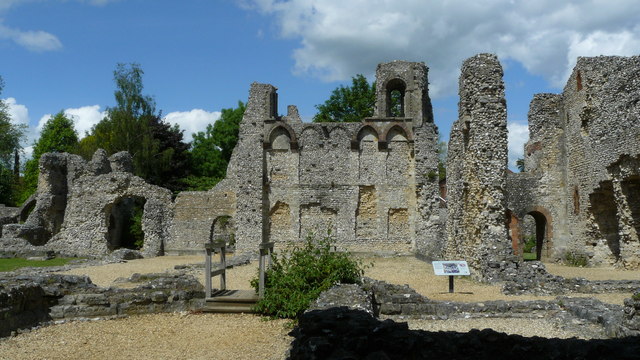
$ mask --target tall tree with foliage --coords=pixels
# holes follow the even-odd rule
[[[60,112],[49,118],[41,131],[39,139],[33,145],[33,156],[26,164],[24,174],[24,188],[21,195],[21,201],[25,200],[36,191],[39,172],[38,166],[40,158],[44,153],[51,152],[71,152],[75,151],[78,145],[78,135],[75,129],[73,121],[66,116],[62,110]]]
[[[128,151],[133,159],[135,174],[154,184],[166,187],[174,191],[180,190],[179,179],[186,176],[188,164],[188,145],[183,140],[183,133],[178,126],[172,126],[163,120],[160,113],[156,111],[156,104],[152,97],[142,94],[143,86],[142,77],[144,73],[139,64],[118,64],[113,76],[117,87],[115,92],[116,106],[107,109],[107,116],[92,128],[91,133],[80,142],[78,152],[85,157],[90,157],[97,148],[104,148],[109,155],[121,151]]]
[[[15,156],[17,152],[21,150],[20,142],[24,136],[26,125],[19,125],[11,122],[8,106],[4,100],[0,98],[0,203],[8,205],[17,205],[17,198],[16,194],[18,185],[18,180],[15,175],[17,169],[13,169]],[[0,95],[4,87],[4,83],[2,77],[0,77]]]
[[[206,190],[211,188],[226,175],[226,170],[231,157],[232,152],[238,140],[239,126],[247,105],[239,100],[237,108],[222,109],[220,118],[213,125],[209,124],[204,132],[200,132],[193,134],[193,140],[191,146],[191,175],[183,181],[190,190]]]
[[[324,104],[316,105],[318,112],[313,119],[314,122],[357,122],[362,120],[363,118],[372,116],[375,103],[375,83],[370,84],[361,73],[352,78],[352,82],[351,86],[341,86],[332,91],[330,98]]]

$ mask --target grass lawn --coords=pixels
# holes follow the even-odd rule
[[[523,260],[527,261],[531,261],[536,260],[536,253],[523,253]]]
[[[70,261],[75,259],[73,258],[56,258],[49,260],[29,260],[22,258],[10,258],[8,259],[0,259],[0,272],[12,271],[19,268],[26,267],[40,267],[57,266],[61,266],[66,264]]]

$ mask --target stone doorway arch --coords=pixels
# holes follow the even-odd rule
[[[524,221],[526,216],[531,216],[534,222],[535,240],[535,260],[543,260],[551,257],[553,246],[553,242],[552,219],[549,212],[545,208],[538,206],[534,206],[517,215],[512,210],[507,210],[505,220],[509,236],[511,240],[513,249],[515,255],[523,256],[523,252],[525,243],[524,235],[525,235]]]

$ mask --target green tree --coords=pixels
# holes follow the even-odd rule
[[[324,104],[316,105],[318,112],[313,119],[314,122],[357,122],[362,120],[363,118],[372,116],[375,103],[375,83],[369,84],[363,75],[359,74],[352,78],[352,85],[347,87],[341,86],[333,90],[329,99]]]
[[[21,196],[21,201],[25,200],[36,191],[39,172],[38,166],[40,157],[45,153],[50,152],[71,152],[75,151],[78,145],[78,134],[74,127],[73,121],[65,116],[64,111],[60,112],[49,118],[42,129],[39,139],[33,143],[33,157],[25,164],[24,179],[24,187]]]
[[[0,203],[8,205],[17,205],[17,198],[16,193],[18,189],[19,180],[16,175],[17,171],[14,160],[17,152],[21,150],[20,143],[24,136],[26,125],[20,125],[12,123],[8,110],[8,106],[4,100],[0,98]],[[4,83],[2,77],[0,77],[0,95],[4,87]]]
[[[142,78],[143,72],[139,64],[118,64],[114,74],[114,78],[117,88],[114,94],[117,105],[107,109],[107,116],[92,128],[91,134],[95,139],[95,145],[104,149],[110,154],[122,151],[130,152],[134,160],[134,165],[139,175],[143,175],[138,171],[142,161],[145,153],[154,152],[147,148],[157,145],[150,139],[151,135],[149,124],[152,117],[159,116],[155,112],[155,101],[150,97],[142,94],[143,87]]]
[[[520,158],[516,160],[516,164],[517,168],[520,172],[524,172],[525,170],[525,165],[524,158]]]
[[[238,142],[239,126],[245,112],[246,106],[242,101],[238,101],[238,106],[234,108],[221,109],[221,117],[213,124],[212,140],[220,149],[222,157],[227,163],[229,163],[233,150]]]
[[[139,64],[118,64],[114,74],[114,78],[117,88],[114,94],[116,101],[116,106],[107,109],[107,116],[92,128],[91,133],[81,141],[78,147],[78,153],[89,158],[97,148],[104,148],[109,155],[121,151],[127,151],[132,155],[135,174],[154,184],[166,187],[175,191],[180,190],[182,185],[179,179],[186,176],[189,164],[188,157],[188,145],[183,140],[183,131],[177,126],[172,126],[163,120],[160,112],[156,113],[156,104],[152,97],[142,94],[143,86],[142,77],[144,73]]]
[[[189,190],[206,190],[211,188],[226,175],[226,171],[233,150],[238,141],[239,125],[247,106],[239,100],[238,107],[234,108],[222,109],[220,118],[213,125],[209,124],[204,132],[200,132],[193,134],[193,140],[191,146],[190,156],[191,163],[190,168],[192,174],[182,181]]]

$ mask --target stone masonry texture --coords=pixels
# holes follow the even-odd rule
[[[594,266],[611,265],[633,269],[640,265],[640,56],[579,58],[562,94],[536,94],[530,104],[529,117],[530,138],[525,146],[524,173],[512,173],[507,170],[507,108],[501,63],[495,55],[481,53],[463,62],[459,83],[459,117],[452,127],[448,148],[446,187],[438,178],[438,130],[434,122],[428,86],[428,68],[424,63],[397,61],[379,64],[376,70],[376,90],[373,116],[356,123],[304,123],[293,105],[288,106],[286,115],[278,114],[278,91],[273,85],[255,83],[250,86],[247,106],[225,179],[207,192],[180,192],[174,200],[168,190],[148,184],[131,173],[131,155],[122,152],[109,157],[100,149],[89,162],[70,154],[46,154],[41,158],[38,193],[20,209],[0,208],[0,256],[59,254],[100,257],[124,246],[120,236],[133,207],[143,207],[144,256],[201,252],[206,241],[224,239],[241,252],[256,252],[261,243],[274,242],[276,249],[297,244],[310,235],[334,238],[339,249],[352,251],[412,253],[427,259],[467,260],[478,277],[488,281],[529,269],[521,263],[525,237],[535,232],[535,255],[538,260],[562,260]]]

